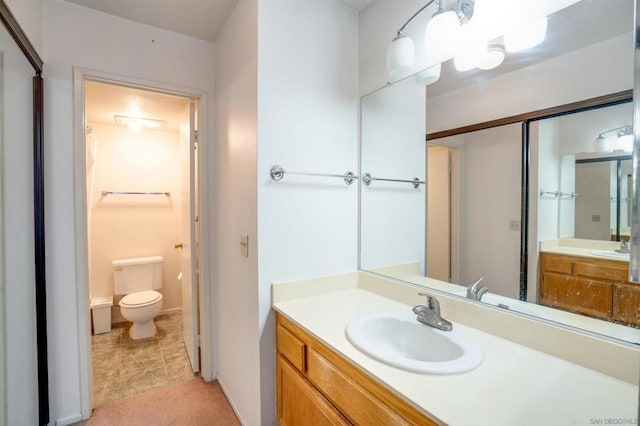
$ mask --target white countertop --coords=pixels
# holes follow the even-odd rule
[[[609,251],[614,251],[620,247],[620,242],[592,240],[577,239],[571,238],[564,238],[540,242],[540,252],[582,257],[603,260],[608,260],[629,263],[629,259],[624,259],[599,255],[593,253],[594,250]]]
[[[418,374],[391,367],[366,356],[350,344],[345,335],[345,326],[354,318],[367,314],[391,312],[409,312],[412,307],[359,288],[348,288],[284,301],[275,298],[274,309],[293,321],[321,341],[360,367],[417,408],[449,425],[533,425],[604,424],[609,419],[637,419],[638,387],[634,385],[458,323],[453,325],[476,340],[483,349],[484,361],[476,370],[462,374],[443,376]]]

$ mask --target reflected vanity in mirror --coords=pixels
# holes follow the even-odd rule
[[[536,48],[507,55],[503,65],[490,71],[456,71],[451,60],[442,63],[440,79],[424,88],[424,71],[393,83],[362,98],[361,173],[385,174],[389,177],[426,179],[425,186],[361,185],[361,220],[360,265],[363,269],[472,299],[467,287],[482,278],[475,291],[486,286],[488,292],[480,296],[483,303],[602,334],[640,345],[639,325],[640,285],[628,282],[629,258],[621,244],[630,238],[632,162],[625,138],[633,133],[631,91],[633,85],[632,0],[595,0],[577,2],[548,16],[547,40]],[[427,138],[418,141],[416,131],[426,128]]]

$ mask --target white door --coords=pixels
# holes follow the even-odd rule
[[[199,313],[198,275],[196,266],[198,253],[198,243],[196,238],[197,202],[196,197],[197,193],[196,182],[196,149],[197,145],[196,112],[196,103],[192,101],[189,107],[189,118],[190,122],[189,131],[181,136],[181,218],[181,244],[180,259],[182,278],[181,282],[182,292],[183,339],[194,372],[199,372],[199,341],[198,337],[199,331],[198,321]]]

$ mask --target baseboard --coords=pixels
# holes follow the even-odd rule
[[[182,312],[182,309],[180,308],[172,308],[168,309],[162,310],[158,313],[158,316],[163,315],[173,315],[178,314]]]
[[[56,426],[65,426],[73,424],[82,421],[83,419],[81,414],[77,414],[75,415],[56,420],[55,423]]]
[[[233,400],[231,399],[229,394],[224,384],[221,380],[219,376],[216,379],[219,385],[225,396],[232,408],[236,416],[242,425],[246,425],[246,423],[243,419],[238,410]]]

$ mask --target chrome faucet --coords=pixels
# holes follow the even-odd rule
[[[615,252],[622,253],[630,253],[629,246],[628,248],[628,244],[626,241],[622,241],[619,249],[616,249]]]
[[[488,292],[488,287],[480,287],[480,283],[483,279],[483,277],[479,277],[479,278],[475,280],[472,284],[467,287],[466,297],[470,299],[480,301],[483,295]]]
[[[417,321],[440,330],[447,331],[452,331],[452,323],[440,316],[440,306],[438,300],[433,296],[423,293],[418,293],[418,294],[427,298],[427,306],[422,305],[418,305],[413,308],[413,312],[417,315]]]

